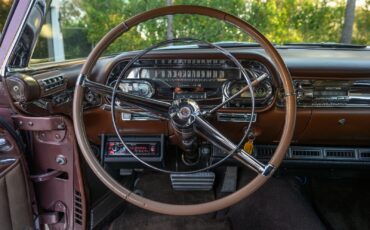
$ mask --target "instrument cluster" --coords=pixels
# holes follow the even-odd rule
[[[190,98],[197,101],[199,105],[205,108],[218,104],[232,96],[248,84],[241,71],[236,67],[232,61],[220,59],[159,59],[157,60],[141,60],[134,63],[127,73],[121,73],[128,62],[124,61],[120,62],[114,66],[107,80],[107,84],[111,86],[115,85],[120,75],[124,74],[122,79],[119,84],[119,89],[125,92],[145,97],[168,101],[181,98]],[[258,61],[254,60],[241,60],[241,64],[247,70],[248,76],[251,82],[263,74],[269,75],[263,81],[253,88],[257,108],[264,108],[270,105],[273,101],[275,89],[270,71],[265,65]],[[232,101],[224,106],[231,108],[246,108],[251,105],[251,93],[247,90]]]

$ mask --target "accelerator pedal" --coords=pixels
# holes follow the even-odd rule
[[[212,189],[214,184],[215,178],[215,173],[213,172],[198,172],[200,173],[184,174],[170,174],[172,188],[177,191],[208,191]]]

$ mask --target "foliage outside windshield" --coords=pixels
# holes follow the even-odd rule
[[[0,0],[0,39],[2,35],[2,31],[5,25],[6,20],[12,4],[12,0]]]
[[[56,10],[50,12],[58,12],[59,20],[55,22],[51,14],[42,30],[40,38],[33,57],[32,63],[51,61],[60,61],[82,57],[86,57],[97,42],[111,29],[124,20],[141,12],[166,5],[189,4],[207,6],[222,10],[240,17],[254,26],[264,34],[271,41],[276,44],[293,43],[308,43],[329,42],[359,44],[370,44],[370,0],[244,0],[160,0],[156,1],[142,0],[111,0],[107,1],[95,0],[54,0],[52,5]],[[216,20],[201,16],[177,15],[159,18],[142,24],[126,33],[109,47],[106,54],[111,54],[124,51],[141,49],[152,45],[168,38],[191,37],[212,42],[221,41],[251,41],[249,37],[236,28]]]

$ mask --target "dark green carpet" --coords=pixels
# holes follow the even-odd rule
[[[158,214],[141,209],[130,204],[125,211],[112,223],[110,229],[115,230],[195,230],[230,230],[230,226],[227,220],[219,220],[215,219],[213,214],[204,215],[200,216],[182,217],[171,216]],[[192,204],[209,201],[214,199],[214,195],[213,192],[174,192],[171,187],[168,175],[154,174],[150,175],[145,175],[141,177],[137,184],[137,188],[144,192],[144,196],[159,201],[163,201],[175,204]]]
[[[228,214],[233,230],[243,230],[247,229],[256,230],[254,229],[263,230],[324,230],[325,227],[313,208],[311,204],[302,193],[300,187],[292,177],[286,176],[277,178],[273,177],[269,179],[269,181],[253,194],[249,197],[236,205],[230,208]],[[243,173],[240,179],[243,185],[252,179],[250,174]]]
[[[312,180],[311,184],[312,196],[317,210],[328,227],[329,229],[342,230],[355,230],[370,229],[370,186],[368,182],[369,178],[357,179],[330,179],[318,178]]]
[[[111,224],[110,229],[115,230],[162,230],[166,229],[175,230],[179,229],[184,230],[218,230],[273,229],[296,230],[313,229],[318,230],[325,229],[325,227],[315,212],[311,205],[304,197],[300,191],[299,187],[289,178],[271,178],[268,183],[250,197],[229,209],[223,219],[219,218],[215,219],[215,214],[187,217],[177,217],[157,214],[129,205],[125,211]],[[155,174],[142,176],[136,186],[144,192],[144,196],[159,201],[165,201],[169,203],[184,204],[191,204],[204,202],[215,199],[213,192],[176,192],[172,191],[169,179],[167,175]],[[240,181],[243,185],[251,179],[250,173],[243,173]]]

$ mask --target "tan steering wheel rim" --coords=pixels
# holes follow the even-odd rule
[[[91,52],[82,68],[81,73],[76,85],[73,104],[73,113],[74,127],[78,144],[83,155],[86,161],[98,178],[111,190],[120,197],[137,206],[154,212],[171,215],[198,215],[216,211],[228,207],[237,203],[251,194],[264,184],[271,175],[265,176],[261,174],[257,175],[253,180],[235,192],[225,197],[210,202],[197,204],[185,205],[178,205],[158,202],[140,196],[125,188],[111,177],[104,169],[94,155],[87,138],[86,132],[83,120],[83,107],[82,105],[84,90],[81,83],[85,77],[89,77],[93,67],[102,53],[113,41],[131,28],[150,19],[173,14],[195,14],[218,19],[227,22],[236,26],[250,35],[255,40],[256,40],[270,57],[276,69],[280,76],[285,93],[286,103],[285,107],[286,111],[285,122],[282,135],[279,143],[273,156],[269,162],[273,167],[278,167],[284,158],[289,146],[294,132],[296,113],[296,103],[294,91],[290,74],[282,58],[274,47],[264,36],[248,23],[234,16],[224,12],[210,8],[198,6],[180,5],[175,5],[151,10],[137,15],[119,24],[104,36],[97,45]]]

